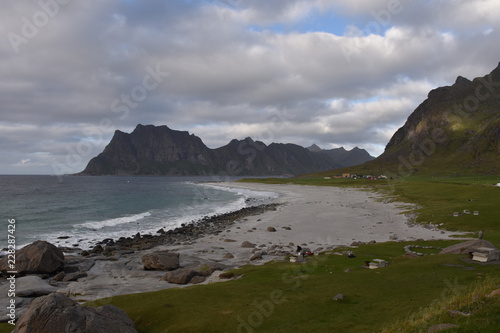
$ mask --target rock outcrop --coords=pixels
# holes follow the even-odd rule
[[[16,251],[16,260],[15,267],[10,267],[8,263],[8,258],[7,256],[0,259],[0,271],[5,274],[8,271],[18,271],[17,275],[34,274],[50,274],[55,272],[62,268],[64,264],[64,255],[61,250],[52,244],[45,241],[36,241]]]
[[[17,322],[13,333],[51,333],[60,332],[83,333],[108,332],[133,333],[137,333],[134,324],[124,311],[111,305],[107,305],[99,308],[93,308],[79,305],[74,301],[62,294],[58,293],[53,293],[47,296],[40,297],[34,300]]]
[[[142,258],[143,265],[145,270],[158,270],[167,271],[174,270],[180,267],[179,258],[179,253],[165,252],[159,252],[155,253],[145,254]]]
[[[453,245],[443,249],[440,253],[441,254],[467,254],[471,252],[477,251],[479,248],[484,247],[497,249],[496,248],[491,242],[485,240],[479,239],[476,240],[472,240]]]

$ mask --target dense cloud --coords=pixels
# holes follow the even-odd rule
[[[0,173],[64,173],[81,171],[89,159],[101,152],[116,130],[131,131],[138,123],[163,125],[197,134],[210,148],[220,147],[234,138],[250,137],[267,142],[291,142],[303,145],[317,144],[325,148],[358,146],[368,149],[374,155],[380,154],[391,136],[433,87],[453,83],[458,74],[468,77],[483,76],[499,63],[498,52],[500,4],[496,0],[456,1],[365,0],[361,1],[334,0],[266,0],[160,1],[118,0],[96,1],[41,0],[9,2],[3,5],[0,15],[0,73],[0,114]]]

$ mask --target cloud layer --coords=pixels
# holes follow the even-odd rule
[[[17,1],[4,4],[0,16],[0,76],[0,114],[0,173],[68,173],[81,171],[90,158],[101,152],[116,130],[131,131],[138,123],[163,125],[197,134],[211,148],[219,147],[234,138],[252,137],[266,142],[291,142],[303,145],[317,144],[324,148],[360,146],[367,149],[374,155],[380,154],[391,136],[432,88],[453,83],[458,75],[471,78],[489,73],[499,62],[500,3],[496,0],[454,1],[369,0],[364,1],[296,0],[259,1],[229,0],[198,1],[122,0],[93,1],[41,0],[39,2]]]

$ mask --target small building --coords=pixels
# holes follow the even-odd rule
[[[487,262],[500,259],[500,251],[494,248],[482,247],[477,249],[477,251],[473,252],[472,255],[473,255],[472,260],[482,262]]]
[[[332,178],[330,177],[324,177],[325,180],[330,180]]]
[[[459,212],[454,212],[453,215],[453,217],[458,217],[459,216]]]
[[[464,211],[463,209],[463,213],[466,214],[470,214],[470,210],[465,209]]]
[[[473,214],[474,216],[478,216],[479,215],[479,211],[474,211]]]
[[[342,176],[342,178],[351,178],[351,174],[349,173],[343,173]]]

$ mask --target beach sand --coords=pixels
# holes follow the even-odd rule
[[[95,265],[88,271],[88,276],[59,290],[70,295],[78,295],[77,299],[82,301],[117,295],[160,290],[180,286],[158,280],[166,272],[143,271],[141,257],[146,253],[165,250],[180,253],[181,267],[212,260],[221,263],[231,268],[247,264],[261,264],[281,257],[263,254],[262,259],[250,261],[255,252],[263,251],[268,252],[277,247],[285,252],[294,253],[297,245],[317,252],[342,245],[349,246],[355,241],[361,242],[398,240],[437,239],[448,239],[453,233],[413,224],[403,212],[410,206],[388,200],[375,193],[364,190],[348,188],[290,185],[278,185],[230,183],[216,183],[221,186],[279,193],[280,195],[276,202],[281,203],[275,211],[271,210],[259,215],[250,216],[238,221],[218,235],[206,235],[194,241],[174,246],[161,245],[149,250],[120,256],[117,260],[96,261]],[[203,283],[219,282],[217,271]],[[255,244],[255,248],[241,248],[241,244],[245,241]],[[268,231],[269,226],[275,228],[275,232]],[[234,258],[224,258],[229,252]],[[402,246],[401,254],[405,254]]]

